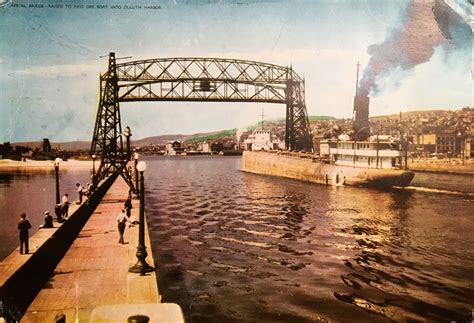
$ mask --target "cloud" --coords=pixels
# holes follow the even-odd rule
[[[0,58],[0,64],[4,63],[3,62],[3,60],[4,59]]]
[[[62,76],[79,76],[83,74],[94,73],[98,75],[103,68],[100,64],[62,64],[64,65],[41,66],[36,66],[25,69],[15,71],[14,74],[18,75],[37,76],[49,77]]]
[[[245,59],[287,66],[299,63],[315,63],[322,60],[357,59],[357,57],[363,57],[367,56],[364,49],[359,51],[355,50],[327,49],[289,49],[285,50],[265,50],[249,52],[233,52],[227,51],[208,53],[202,56],[209,57],[228,58]]]

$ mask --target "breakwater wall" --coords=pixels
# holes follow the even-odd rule
[[[97,206],[118,176],[116,174],[109,177],[101,183],[91,197],[74,211],[67,220],[31,255],[24,256],[29,258],[12,272],[10,276],[3,280],[3,283],[0,289],[0,298],[2,303],[3,311],[15,320],[19,320],[39,292],[47,282],[52,273],[80,232]]]
[[[474,163],[470,163],[462,164],[460,163],[454,164],[447,162],[441,162],[419,161],[409,162],[409,169],[415,171],[432,172],[449,173],[474,175]]]

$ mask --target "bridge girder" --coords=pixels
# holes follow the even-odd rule
[[[118,81],[157,81],[174,80],[178,79],[183,80],[188,79],[188,80],[211,79],[218,81],[232,81],[258,83],[276,83],[285,84],[289,76],[290,68],[261,62],[233,59],[185,57],[186,58],[164,58],[148,60],[135,61],[117,64],[117,71]],[[301,81],[299,76],[294,73],[292,76]]]
[[[245,83],[226,80],[227,81],[218,81],[211,79],[202,79],[194,80],[186,79],[182,80],[178,79],[173,80],[130,83],[119,86],[119,99],[121,102],[142,101],[203,101],[226,102],[251,102],[274,103],[286,103],[285,92],[285,87],[281,85]]]
[[[292,68],[260,62],[244,60],[215,58],[168,58],[134,61],[116,64],[114,52],[109,54],[109,67],[106,73],[101,76],[100,99],[91,149],[91,153],[102,157],[98,176],[115,169],[123,169],[128,156],[123,151],[123,144],[121,131],[119,102],[152,101],[254,102],[286,104],[286,122],[285,143],[286,149],[312,151],[312,142],[305,102],[304,89],[304,80],[295,73]],[[130,178],[124,173],[125,180],[135,189]]]

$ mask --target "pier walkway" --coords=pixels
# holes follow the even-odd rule
[[[54,271],[47,283],[29,306],[21,322],[54,322],[56,316],[62,314],[66,316],[66,322],[126,322],[129,316],[140,314],[148,316],[151,322],[183,322],[182,314],[178,305],[162,303],[157,284],[156,273],[152,272],[143,276],[128,272],[129,267],[136,263],[136,247],[138,243],[138,224],[125,230],[125,244],[118,244],[117,217],[123,207],[128,191],[126,183],[119,177],[108,191]],[[145,228],[145,240],[148,254],[147,261],[149,265],[154,266],[147,228]],[[134,199],[131,220],[138,221],[139,202]]]

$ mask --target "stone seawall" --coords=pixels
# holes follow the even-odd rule
[[[409,165],[410,170],[416,171],[433,172],[450,173],[465,174],[474,175],[474,163],[468,164],[453,164],[446,162],[445,163],[441,162],[415,161],[417,162],[410,162]]]

